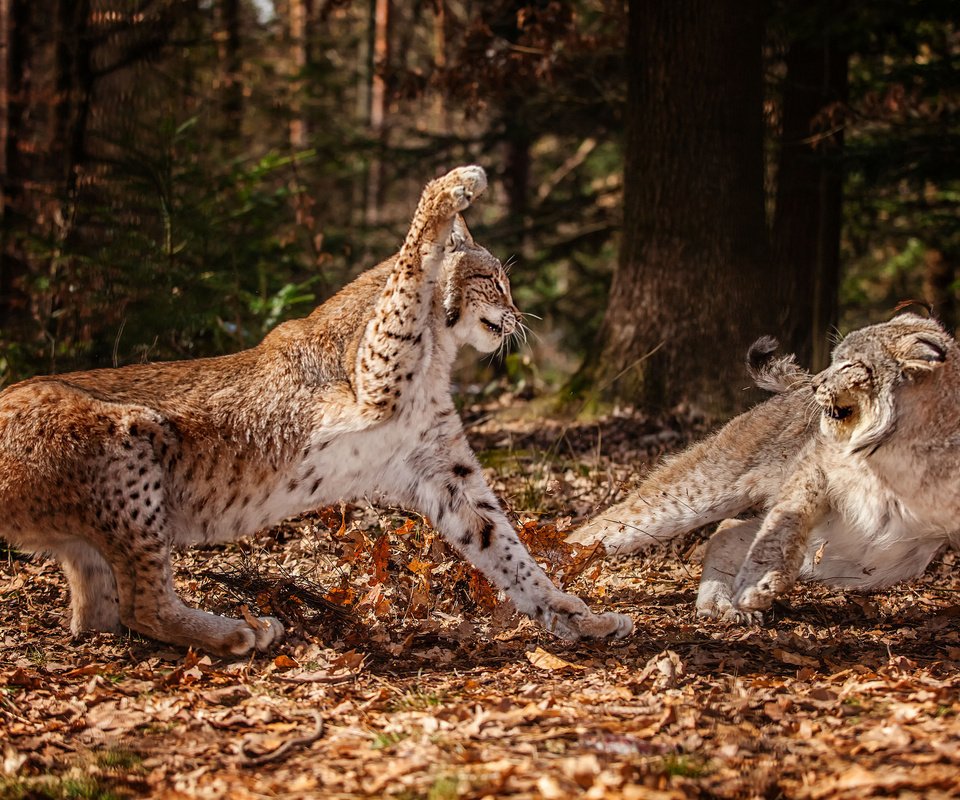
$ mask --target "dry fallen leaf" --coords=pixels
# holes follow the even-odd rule
[[[567,670],[585,670],[584,666],[572,663],[561,658],[539,647],[532,651],[526,652],[526,656],[532,665],[539,669],[551,672]]]

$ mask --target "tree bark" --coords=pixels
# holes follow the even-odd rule
[[[22,199],[27,170],[20,144],[30,84],[27,66],[32,38],[31,20],[32,0],[0,0],[3,41],[2,99],[0,103],[3,107],[2,154],[0,161],[0,339],[21,339],[29,318],[29,304],[22,282],[27,273],[27,265],[14,231],[17,221],[24,218]]]
[[[373,40],[372,53],[373,67],[371,73],[369,119],[370,136],[381,146],[384,142],[386,131],[386,73],[390,56],[390,0],[372,0],[372,16]],[[380,152],[375,152],[371,157],[368,170],[365,220],[368,225],[375,225],[379,223],[383,178],[383,162]]]
[[[90,0],[57,0],[57,24],[55,32],[55,82],[57,99],[54,109],[55,122],[50,156],[53,161],[51,174],[60,183],[68,202],[72,201],[77,185],[78,171],[86,160],[86,144],[89,113],[94,80],[91,62],[91,44],[88,35]]]
[[[592,385],[588,393],[665,410],[685,398],[712,415],[725,415],[745,405],[743,359],[749,342],[771,329],[773,277],[767,264],[767,243],[763,201],[762,42],[764,23],[762,0],[721,0],[677,3],[672,0],[631,0],[629,10],[624,218],[621,251],[594,359],[586,364],[578,378]]]
[[[221,88],[221,112],[223,116],[222,138],[237,137],[242,119],[243,105],[242,62],[240,55],[240,0],[220,0],[217,7],[218,27],[217,38]]]
[[[800,363],[819,371],[829,363],[829,332],[837,323],[842,211],[842,164],[843,132],[841,116],[834,112],[846,101],[848,56],[833,43],[826,39],[791,42],[785,58],[786,70],[782,95],[782,129],[778,163],[775,211],[772,233],[773,258],[781,278],[778,293],[782,322],[776,332],[787,351],[796,353]]]
[[[294,77],[290,87],[291,95],[291,117],[289,125],[289,136],[291,148],[298,150],[305,148],[307,140],[307,123],[303,110],[304,73],[307,66],[307,7],[306,0],[289,0],[289,34],[291,49],[291,66]]]

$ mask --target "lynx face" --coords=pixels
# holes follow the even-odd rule
[[[946,361],[948,353],[957,346],[937,323],[910,313],[882,325],[871,326],[850,333],[834,350],[831,366],[813,378],[815,400],[821,410],[820,428],[825,437],[847,442],[851,453],[874,450],[890,438],[897,428],[898,419],[907,411],[919,388]]]
[[[461,344],[471,344],[478,352],[487,353],[505,347],[511,336],[522,330],[522,314],[513,303],[509,279],[500,261],[483,248],[474,245],[472,241],[463,243],[449,260],[450,266],[445,298],[447,321]]]

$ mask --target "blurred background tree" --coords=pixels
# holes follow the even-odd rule
[[[743,347],[759,333],[775,333],[809,365],[823,365],[832,326],[846,327],[884,317],[901,298],[926,300],[951,327],[957,325],[960,243],[956,203],[960,41],[952,2],[928,0],[835,4],[794,0],[670,3],[659,0],[417,0],[0,0],[0,385],[34,373],[232,351],[252,344],[281,319],[302,314],[397,247],[423,182],[456,163],[481,162],[494,178],[487,200],[470,216],[475,235],[514,267],[515,294],[521,307],[541,317],[533,350],[463,374],[480,385],[505,373],[516,389],[562,390],[579,406],[585,399],[667,408],[685,399],[720,416],[744,403]]]

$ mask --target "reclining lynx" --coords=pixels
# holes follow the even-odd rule
[[[599,515],[569,537],[578,542],[602,541],[608,553],[628,554],[718,520],[723,520],[708,544],[697,603],[699,615],[738,621],[755,619],[798,580],[816,580],[834,586],[867,589],[880,588],[920,575],[943,543],[960,544],[960,348],[936,321],[908,314],[849,333],[834,349],[831,366],[814,377],[797,367],[792,356],[773,359],[776,341],[763,338],[752,346],[748,359],[758,385],[780,393],[729,422],[720,431],[656,468],[630,497]],[[728,518],[754,510],[744,520]]]
[[[459,345],[470,344],[483,353],[498,349],[521,323],[501,263],[472,240],[459,215],[487,186],[481,167],[460,167],[426,185],[400,253],[365,273],[306,318],[281,324],[254,349],[218,358],[130,366],[27,380],[0,393],[0,534],[20,548],[50,552],[62,563],[71,591],[72,629],[118,630],[123,625],[163,641],[236,656],[267,648],[283,634],[281,624],[269,617],[252,624],[188,608],[173,590],[170,553],[173,546],[234,539],[320,505],[367,496],[417,508],[522,611],[567,638],[625,636],[633,627],[628,617],[612,613],[593,615],[580,599],[557,590],[524,548],[487,484],[465,437],[448,390],[451,364]]]

